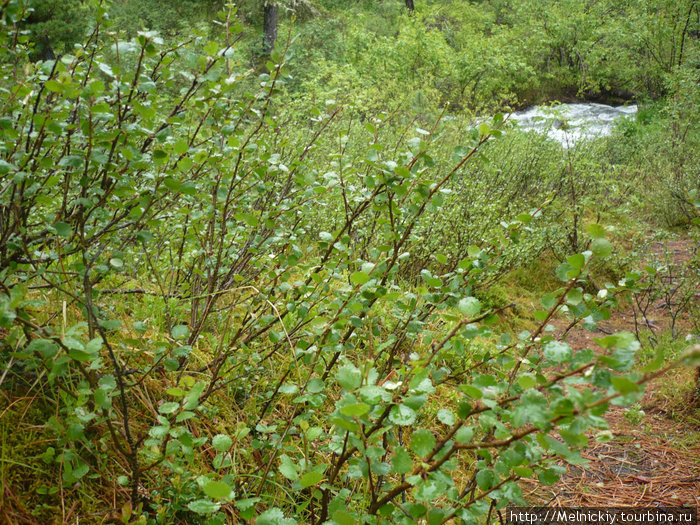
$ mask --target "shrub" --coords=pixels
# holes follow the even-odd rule
[[[87,43],[57,60],[30,64],[25,43],[17,34],[24,2],[12,0],[0,6],[2,101],[0,123],[0,328],[2,332],[3,387],[15,394],[33,392],[43,403],[45,510],[56,509],[56,485],[80,487],[102,498],[101,485],[117,480],[115,519],[157,523],[188,522],[222,523],[228,517],[265,523],[374,523],[459,520],[469,523],[523,498],[516,481],[525,475],[552,484],[561,472],[557,459],[580,463],[587,430],[607,427],[601,416],[611,402],[637,400],[645,381],[663,372],[630,373],[638,343],[631,334],[614,334],[598,341],[608,352],[577,351],[551,334],[550,321],[558,313],[591,326],[608,315],[617,287],[597,296],[583,292],[592,259],[606,257],[612,248],[594,224],[590,249],[569,256],[556,271],[562,285],[543,298],[533,332],[496,337],[491,328],[498,311],[484,308],[471,291],[479,276],[497,263],[498,246],[477,245],[458,261],[437,257],[440,266],[420,269],[418,284],[399,277],[415,246],[414,235],[427,211],[443,206],[441,195],[502,126],[502,115],[480,125],[445,161],[435,162],[430,151],[440,151],[436,130],[410,129],[395,147],[380,143],[374,123],[368,122],[351,158],[345,159],[342,134],[333,158],[314,151],[343,117],[341,107],[325,106],[297,128],[280,121],[275,96],[283,80],[284,50],[274,51],[257,93],[238,90],[244,71],[234,64],[229,47],[201,40],[168,48],[154,32],[141,32],[129,42],[112,37],[104,7],[94,6],[97,19]],[[343,219],[321,232],[311,221],[322,203]],[[505,227],[510,237],[529,221],[523,217]]]

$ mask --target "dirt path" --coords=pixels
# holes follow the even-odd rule
[[[546,488],[534,480],[524,483],[526,499],[540,504],[564,506],[632,506],[667,507],[689,505],[700,509],[700,411],[684,406],[683,391],[691,390],[694,379],[692,370],[677,370],[649,385],[641,402],[633,407],[612,407],[606,416],[613,438],[604,444],[591,439],[590,446],[581,456],[590,461],[585,468],[568,465],[567,472],[557,484]],[[593,339],[624,330],[635,333],[635,326],[646,336],[654,337],[669,331],[673,327],[678,337],[682,338],[697,328],[686,314],[674,315],[680,304],[680,292],[672,293],[683,278],[677,269],[688,266],[698,247],[691,239],[685,238],[651,244],[648,258],[666,263],[667,267],[657,278],[658,285],[669,293],[644,297],[640,303],[634,302],[613,313],[610,319],[599,324],[599,330],[592,332],[577,327],[567,334],[566,341],[575,349],[597,347]],[[700,290],[690,292],[690,306],[698,306]],[[554,324],[562,330],[567,325],[564,319]]]

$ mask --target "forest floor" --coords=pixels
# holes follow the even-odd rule
[[[527,500],[539,505],[582,507],[632,506],[639,507],[668,507],[689,506],[700,509],[700,407],[690,405],[690,401],[696,387],[696,371],[686,368],[678,368],[650,383],[641,401],[631,407],[612,406],[606,415],[613,438],[603,444],[591,439],[590,446],[581,456],[589,462],[583,466],[567,465],[567,473],[552,487],[543,486],[536,480],[525,480],[523,488]],[[643,296],[641,303],[623,305],[606,321],[599,323],[598,331],[586,331],[578,325],[567,334],[566,340],[574,349],[597,348],[594,339],[620,331],[635,332],[644,323],[644,329],[639,331],[642,338],[671,332],[679,297],[663,294],[647,302]],[[686,267],[698,248],[693,239],[681,238],[651,244],[648,258],[665,259],[671,270]],[[683,339],[695,329],[686,311],[675,318],[676,337]],[[671,273],[661,284],[670,292],[683,276]],[[691,290],[689,306],[697,308],[700,297],[700,290]],[[561,333],[567,325],[564,319],[554,323]],[[640,311],[646,306],[646,324]],[[659,338],[656,345],[667,343]],[[689,336],[688,344],[697,334]]]

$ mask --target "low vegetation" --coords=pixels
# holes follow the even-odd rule
[[[613,404],[636,406],[647,383],[676,366],[698,366],[697,253],[669,280],[669,265],[647,265],[630,239],[657,228],[698,236],[700,143],[696,2],[453,2],[419,5],[410,13],[401,2],[282,4],[279,39],[268,57],[261,48],[262,6],[247,1],[236,7],[211,1],[163,2],[60,2],[60,14],[31,8],[25,0],[0,0],[0,335],[1,512],[16,522],[50,519],[132,523],[486,523],[508,504],[527,504],[518,481],[525,477],[550,486],[593,440],[610,439],[605,413]],[[622,122],[611,135],[564,148],[544,136],[517,130],[506,106],[574,97],[628,98],[639,97],[638,118]],[[576,325],[592,330],[622,302],[648,321],[644,300],[666,295],[675,314],[669,334],[621,331],[596,338],[594,348],[575,348],[565,338]]]

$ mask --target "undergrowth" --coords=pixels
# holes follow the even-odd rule
[[[662,136],[666,148],[621,149],[602,139],[565,150],[541,137],[517,132],[501,112],[479,122],[445,102],[442,86],[386,101],[402,87],[389,76],[398,67],[407,75],[433,67],[433,80],[454,64],[446,59],[460,35],[439,32],[460,14],[452,5],[443,18],[397,15],[398,41],[414,47],[410,61],[395,49],[396,35],[351,35],[361,79],[375,79],[356,101],[316,99],[306,87],[296,100],[292,33],[272,51],[264,71],[237,56],[240,30],[233,5],[226,6],[217,19],[228,40],[200,31],[177,45],[146,29],[124,36],[100,2],[89,3],[95,17],[86,40],[57,59],[32,62],[34,46],[24,27],[30,9],[24,0],[0,1],[0,109],[0,296],[3,508],[10,519],[52,519],[132,523],[218,523],[256,520],[255,524],[328,523],[480,523],[508,504],[525,502],[518,480],[531,477],[550,485],[562,474],[561,460],[577,465],[591,435],[606,431],[609,404],[638,402],[646,384],[679,364],[697,364],[698,349],[636,369],[639,340],[629,331],[597,338],[597,351],[573,348],[554,332],[554,318],[595,330],[624,295],[640,293],[653,271],[628,271],[625,259],[616,259],[605,220],[632,194],[641,199],[660,152],[691,152],[698,133],[681,109],[695,98],[679,73],[668,119],[682,127]],[[697,222],[697,212],[678,191],[693,186],[693,164],[677,164],[667,155],[674,186],[653,185],[669,206],[668,219]],[[449,89],[471,90],[475,106],[509,99],[514,87],[498,77],[484,94],[471,76]],[[351,84],[357,71],[332,68],[326,87]],[[377,64],[361,50],[377,46],[387,59]],[[528,76],[527,64],[511,64],[509,71]],[[513,301],[510,282],[527,292]]]

